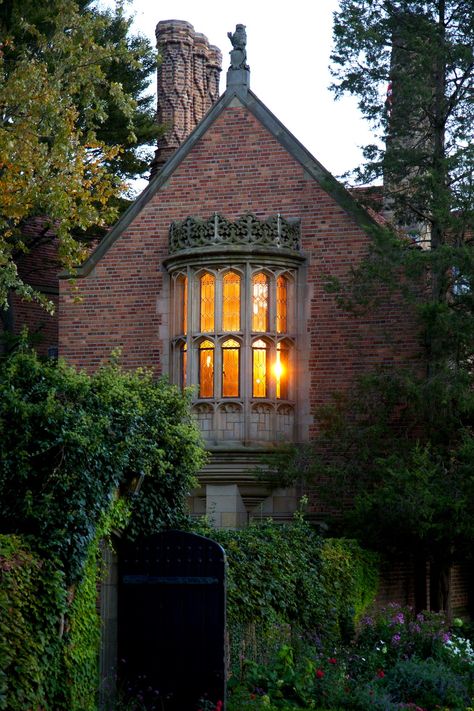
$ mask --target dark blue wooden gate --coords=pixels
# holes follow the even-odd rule
[[[211,702],[225,701],[225,555],[221,546],[216,542],[195,534],[170,530],[139,541],[122,545],[119,554],[118,640],[119,664],[119,689],[127,697],[140,701],[147,710],[164,708],[168,711],[194,711],[199,708],[199,699],[206,698]]]

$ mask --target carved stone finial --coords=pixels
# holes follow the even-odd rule
[[[247,38],[245,25],[237,23],[235,33],[229,32],[227,33],[233,48],[230,52],[231,65],[230,69],[235,70],[246,69],[246,70],[250,69],[246,63],[247,56],[246,49]]]

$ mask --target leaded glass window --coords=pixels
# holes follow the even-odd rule
[[[268,331],[268,324],[269,316],[268,311],[269,289],[269,283],[268,276],[261,271],[253,276],[252,283],[252,331],[257,332],[263,332]]]
[[[287,399],[288,397],[289,358],[289,350],[285,343],[280,342],[277,344],[276,357],[274,369],[275,381],[275,390],[277,399]]]
[[[182,308],[181,312],[182,316],[182,333],[185,334],[187,333],[187,320],[188,298],[188,280],[185,275],[182,280],[182,294],[183,292]]]
[[[227,339],[222,345],[222,397],[239,397],[239,376],[240,354],[240,343],[234,339]]]
[[[254,341],[252,348],[252,393],[254,398],[265,398],[267,395],[267,345],[265,341],[261,339]]]
[[[283,276],[279,275],[276,281],[276,327],[277,333],[287,333],[288,299],[287,279]]]
[[[202,275],[200,282],[200,329],[202,333],[209,333],[214,330],[215,312],[215,278],[212,274],[206,273]]]
[[[187,384],[187,343],[182,343],[180,351],[180,358],[181,362],[180,364],[181,380],[181,384],[182,388],[185,388]]]
[[[199,396],[202,398],[212,398],[214,395],[214,345],[209,339],[201,342],[199,349]]]
[[[240,330],[240,277],[236,272],[230,271],[224,275],[222,282],[222,330],[227,332]]]

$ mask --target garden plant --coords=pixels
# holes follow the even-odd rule
[[[465,711],[471,707],[474,690],[474,651],[463,630],[462,620],[458,620],[450,627],[441,613],[420,613],[416,615],[412,609],[392,604],[362,619],[356,634],[350,643],[336,645],[328,644],[322,639],[300,643],[297,655],[293,646],[284,643],[269,663],[262,664],[246,660],[240,677],[231,679],[228,711],[239,711],[243,709],[309,709],[331,711],[350,709],[354,711],[410,709],[414,711],[432,711],[436,709]]]

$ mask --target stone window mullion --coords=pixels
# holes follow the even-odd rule
[[[241,393],[244,403],[244,439],[249,442],[251,426],[250,419],[252,392],[252,350],[251,346],[252,340],[251,334],[252,326],[252,266],[247,262],[245,266],[244,284],[241,290],[242,307],[241,314],[243,333],[243,341],[241,355]]]

